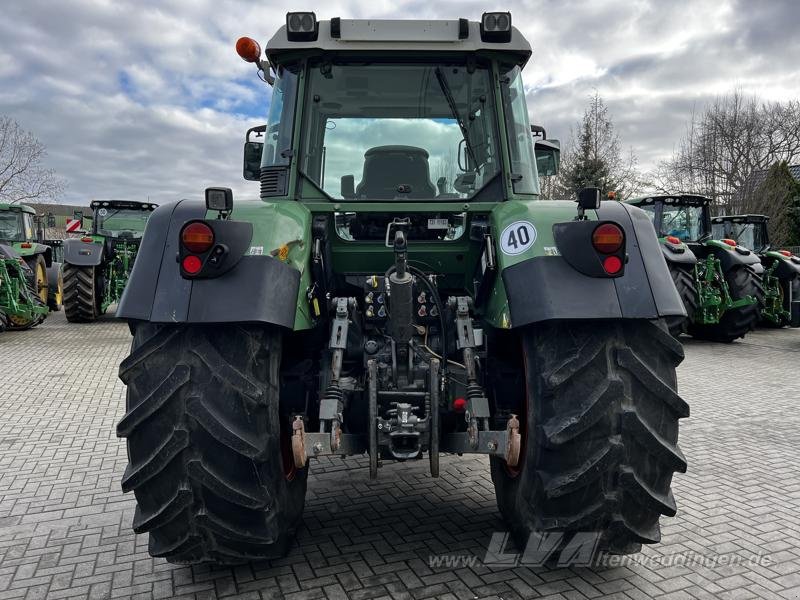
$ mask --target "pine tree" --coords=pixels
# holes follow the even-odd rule
[[[637,186],[636,160],[632,153],[627,157],[623,157],[620,147],[619,136],[615,131],[608,109],[599,93],[595,92],[590,99],[582,120],[578,125],[577,144],[570,144],[562,154],[560,171],[554,182],[546,188],[550,198],[573,199],[578,190],[587,187],[599,187],[603,198],[610,192],[616,192],[618,198],[622,199],[630,196]]]

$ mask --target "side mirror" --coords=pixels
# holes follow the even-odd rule
[[[207,209],[221,212],[226,214],[232,211],[233,205],[233,194],[231,188],[214,187],[210,187],[205,189],[205,201]]]
[[[52,213],[48,213],[46,217],[46,221],[47,227],[51,228],[56,227],[56,218],[54,214]]]
[[[577,194],[577,202],[580,210],[595,210],[600,207],[601,199],[600,188],[582,188]]]
[[[260,181],[260,176],[261,159],[263,150],[263,142],[246,141],[244,145],[243,162],[243,176],[245,180],[252,181]]]
[[[539,176],[552,176],[558,173],[560,161],[560,144],[559,140],[549,140],[543,139],[535,142],[534,149],[537,166],[537,172]]]
[[[355,194],[354,175],[345,175],[341,177],[341,194],[343,198],[347,199],[351,199],[355,198]]]

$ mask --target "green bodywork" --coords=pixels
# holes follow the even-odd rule
[[[693,316],[693,323],[700,325],[716,325],[727,311],[758,303],[757,299],[749,295],[736,300],[732,299],[717,252],[735,252],[730,245],[718,239],[711,239],[709,199],[698,196],[677,196],[668,197],[642,197],[630,199],[626,202],[644,209],[653,221],[660,243],[667,249],[665,256],[690,251],[697,255],[697,261],[691,269],[695,286],[697,306]],[[696,210],[699,217],[691,226],[685,225],[678,231],[665,231],[663,216],[665,206],[671,210],[675,208],[688,207],[691,211]]]
[[[94,211],[92,218],[92,233],[82,239],[87,240],[92,239],[91,243],[103,245],[111,249],[110,259],[106,253],[102,267],[102,294],[100,310],[103,314],[111,304],[118,303],[127,284],[139,247],[139,242],[145,226],[146,219],[142,219],[138,215],[149,215],[156,205],[144,204],[148,209],[138,209],[129,217],[114,217],[113,230],[103,230],[105,220],[97,214],[98,208],[112,211],[116,209],[123,210],[132,203],[117,201],[108,201],[101,204],[96,202],[92,204]],[[127,238],[115,236],[115,232],[123,230],[132,233],[133,237]]]
[[[488,300],[477,312],[493,328],[512,328],[507,297],[500,275],[505,268],[531,258],[558,254],[551,229],[554,223],[572,220],[576,217],[576,203],[566,201],[538,202],[538,176],[532,193],[518,193],[514,183],[520,179],[508,168],[512,163],[509,135],[504,124],[508,105],[499,101],[492,104],[497,150],[496,194],[488,199],[486,193],[480,197],[441,200],[436,198],[423,201],[373,200],[367,202],[333,198],[309,178],[298,166],[300,160],[290,160],[286,166],[286,189],[283,195],[271,194],[260,202],[236,202],[231,218],[254,224],[250,252],[276,255],[301,273],[294,330],[309,329],[315,325],[314,291],[309,266],[312,254],[311,241],[311,226],[315,215],[330,215],[328,232],[334,273],[382,273],[393,261],[393,251],[382,241],[347,240],[336,232],[335,217],[352,211],[360,216],[379,215],[463,215],[464,225],[460,235],[450,240],[409,240],[409,263],[438,274],[437,284],[446,289],[462,289],[474,295],[475,287],[474,277],[481,260],[484,241],[470,239],[470,227],[475,220],[486,221],[494,232],[501,232],[509,224],[522,220],[532,222],[536,232],[535,242],[523,252],[512,256],[496,251],[497,273]],[[304,98],[310,66],[298,71],[291,145],[295,156],[303,149],[303,128],[308,126],[305,111],[310,109]],[[487,52],[485,63],[490,73],[495,98],[501,98],[505,70],[501,66],[502,55]],[[392,52],[393,61],[419,61],[417,55]],[[526,112],[524,116],[526,135],[531,138]],[[588,211],[587,218],[596,219],[594,212]],[[286,246],[282,256],[279,249]],[[535,175],[536,163],[531,166]]]
[[[24,258],[47,253],[49,249],[47,245],[41,244],[36,238],[36,213],[34,209],[25,205],[0,203],[0,220],[6,227],[0,226],[0,242],[10,246]],[[15,229],[11,230],[15,223]]]
[[[761,276],[764,295],[761,306],[761,317],[771,325],[782,326],[792,320],[787,294],[791,284],[782,280],[776,273],[782,263],[789,260],[787,256],[770,248],[767,225],[768,217],[761,215],[735,215],[715,217],[712,221],[713,232],[716,236],[732,239],[739,244],[747,247],[760,257],[764,270]]]
[[[49,311],[48,307],[37,302],[24,273],[22,266],[16,258],[7,258],[0,255],[0,319],[7,318],[10,326],[24,328],[45,317]]]
[[[525,251],[513,256],[497,252],[498,272],[522,261],[539,256],[552,256],[558,254],[552,232],[552,224],[573,219],[576,213],[574,202],[562,201],[543,202],[516,199],[503,202],[460,203],[444,202],[419,203],[399,202],[383,203],[327,202],[323,203],[272,201],[264,202],[237,202],[231,218],[254,224],[249,253],[275,255],[301,273],[294,330],[311,329],[315,324],[314,304],[311,298],[312,280],[308,266],[311,261],[310,229],[313,215],[350,212],[405,215],[412,213],[433,215],[463,213],[466,225],[460,237],[451,241],[412,241],[409,245],[409,263],[441,274],[440,285],[445,288],[464,289],[474,295],[473,277],[481,258],[482,244],[469,239],[470,224],[476,219],[488,219],[493,231],[502,231],[508,224],[524,220],[533,223],[537,233],[535,243]],[[393,260],[393,251],[382,242],[349,241],[341,238],[335,231],[328,231],[331,247],[334,272],[383,272]],[[512,327],[505,289],[498,278],[492,289],[484,311],[478,313],[492,326],[507,329]],[[587,218],[597,219],[591,210]],[[331,219],[331,229],[335,229],[335,223]],[[207,218],[214,218],[215,214],[209,213]]]

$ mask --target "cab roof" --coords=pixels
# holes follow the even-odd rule
[[[37,213],[33,208],[25,205],[16,204],[0,203],[0,212],[8,211],[23,212],[34,215]]]
[[[627,203],[637,206],[653,204],[659,201],[665,202],[682,203],[693,205],[706,205],[712,202],[711,198],[699,195],[691,194],[668,194],[664,195],[652,195],[633,198],[626,200]]]
[[[522,34],[515,27],[511,27],[511,40],[507,42],[485,42],[481,40],[480,23],[467,20],[468,32],[465,38],[459,39],[460,20],[375,20],[337,19],[339,36],[331,36],[331,20],[320,20],[317,39],[313,41],[290,41],[287,36],[286,24],[282,25],[266,45],[265,54],[274,67],[282,54],[309,51],[337,53],[390,53],[413,52],[426,54],[437,53],[476,53],[481,51],[500,52],[512,56],[517,64],[523,67],[532,54],[531,46]]]

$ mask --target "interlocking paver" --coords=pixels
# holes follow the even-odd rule
[[[689,472],[675,477],[673,487],[680,511],[675,519],[662,519],[663,542],[626,561],[595,568],[488,568],[481,563],[491,532],[503,530],[485,458],[442,457],[442,477],[436,482],[426,475],[424,465],[385,465],[376,481],[369,481],[365,458],[319,460],[312,464],[304,520],[288,558],[230,568],[176,566],[148,556],[146,536],[135,536],[130,529],[134,500],[118,488],[126,462],[125,442],[116,438],[114,427],[123,413],[124,388],[116,377],[118,363],[128,353],[130,338],[125,325],[107,317],[93,324],[70,325],[57,313],[35,330],[0,334],[0,598],[226,598],[251,599],[290,598],[491,599],[534,598],[690,598],[800,598],[800,412],[796,409],[800,394],[796,364],[800,357],[800,330],[757,331],[735,344],[721,345],[685,340],[687,359],[679,369],[679,389],[692,406],[692,417],[681,423],[681,446],[689,461]],[[448,567],[431,565],[429,558],[446,554],[472,561]]]

